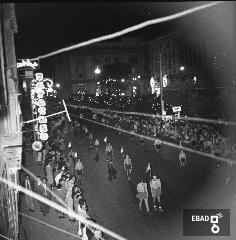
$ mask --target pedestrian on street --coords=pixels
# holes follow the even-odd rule
[[[96,139],[94,143],[95,148],[95,152],[96,156],[95,154],[95,160],[98,161],[99,159],[99,155],[98,148],[100,144],[98,139]]]
[[[179,155],[179,159],[180,167],[184,167],[186,164],[186,155],[184,151],[182,150],[184,149],[181,149]]]
[[[65,200],[65,202],[67,206],[68,210],[73,211],[74,205],[74,203],[72,195],[72,190],[74,185],[74,181],[72,175],[69,180],[69,184],[66,197]],[[69,215],[68,218],[69,220],[74,222],[75,220],[74,218]]]
[[[107,161],[108,165],[110,163],[112,163],[113,152],[113,148],[111,144],[110,143],[109,141],[106,147],[106,153]]]
[[[108,178],[111,182],[112,180],[117,178],[117,171],[112,164],[113,163],[109,163],[108,166]]]
[[[25,193],[25,197],[26,205],[29,211],[34,212],[34,207],[33,198],[26,194]],[[33,192],[33,190],[34,186],[33,181],[30,180],[29,175],[26,175],[25,178],[24,187],[28,190]]]
[[[43,178],[42,183],[40,187],[40,195],[45,198],[47,199],[51,199],[50,189],[51,191],[51,189],[48,183],[47,182],[47,178]],[[43,212],[43,216],[47,216],[45,215],[48,214],[50,209],[50,206],[42,202],[41,203],[41,209],[42,209],[41,211]]]
[[[144,147],[144,139],[143,134],[140,139],[140,143],[141,147]]]
[[[132,167],[132,163],[131,159],[127,153],[126,156],[124,160],[124,164],[123,162],[124,167],[128,180],[132,179],[131,178]]]
[[[35,185],[34,184],[34,189],[35,193],[39,194],[40,196],[40,188],[42,185],[42,178],[39,176],[37,176],[37,181]],[[41,212],[42,209],[41,208],[41,201],[35,200],[39,203],[38,204]]]
[[[88,136],[89,144],[89,151],[93,146],[93,135],[91,131],[90,132]]]
[[[52,165],[52,161],[49,161],[47,165],[46,166],[46,173],[47,183],[52,187],[54,184],[53,169]]]
[[[77,162],[75,166],[75,169],[76,179],[77,177],[80,182],[83,174],[83,165],[80,159],[78,158]]]
[[[157,200],[159,207],[159,211],[161,211],[162,213],[163,210],[161,206],[161,202],[160,198],[162,193],[161,184],[161,182],[159,178],[158,179],[156,175],[154,175],[150,182],[151,193],[152,195],[154,210],[157,210],[156,201]]]
[[[148,201],[148,195],[147,184],[143,179],[137,186],[137,192],[138,192],[136,196],[139,200],[139,207],[141,212],[142,210],[142,202],[144,201],[146,206],[147,212],[150,213],[150,211]]]
[[[146,177],[149,182],[151,178],[152,180],[152,170],[151,163],[149,162],[145,171]]]
[[[161,148],[161,142],[159,138],[156,138],[154,142],[155,149],[158,155],[160,154]]]

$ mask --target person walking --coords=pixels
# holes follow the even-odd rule
[[[73,211],[74,205],[74,203],[72,195],[72,191],[74,184],[73,180],[72,182],[73,178],[72,175],[69,180],[69,184],[66,197],[65,200],[65,202],[67,206],[68,210]],[[74,222],[75,220],[74,218],[69,215],[69,217],[68,215],[69,220]]]
[[[47,178],[43,178],[42,183],[40,187],[40,194],[41,196],[46,198],[47,199],[51,199],[51,195],[49,190],[51,189],[48,183],[47,182]],[[47,216],[45,215],[48,214],[50,209],[50,206],[42,202],[41,203],[41,207],[43,214],[43,216]]]
[[[161,142],[159,138],[156,138],[154,142],[155,149],[158,155],[160,154],[161,148]]]
[[[143,179],[137,186],[137,192],[138,192],[136,196],[139,200],[139,207],[141,212],[142,210],[142,204],[144,200],[146,207],[148,213],[150,213],[150,211],[148,201],[148,195],[147,184]]]
[[[146,177],[148,181],[152,178],[152,170],[151,163],[149,162],[145,171]]]
[[[99,159],[99,155],[98,148],[100,144],[98,139],[96,139],[94,143],[95,149],[95,160],[98,161]]]
[[[131,159],[127,153],[126,156],[124,160],[124,164],[123,162],[124,167],[128,180],[132,179],[131,178],[132,167],[132,163]]]
[[[106,151],[107,163],[112,163],[113,152],[113,148],[111,144],[110,143],[109,141],[106,147]]]
[[[34,212],[34,207],[33,198],[26,194],[25,193],[25,197],[26,205],[29,211]],[[33,188],[34,186],[33,181],[30,180],[29,175],[26,175],[25,177],[24,186],[26,189],[33,192]]]
[[[159,209],[160,212],[163,212],[163,210],[161,206],[161,202],[160,197],[162,193],[161,186],[161,182],[159,178],[158,179],[156,175],[154,175],[150,182],[151,193],[152,195],[154,210],[157,210],[156,201],[156,200],[158,201]]]
[[[184,149],[181,149],[179,155],[179,159],[180,167],[184,167],[186,164],[186,155],[184,151],[182,150]]]
[[[78,157],[77,162],[75,166],[75,173],[76,177],[80,182],[83,174],[83,166],[82,162]]]

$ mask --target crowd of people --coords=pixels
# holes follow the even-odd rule
[[[212,154],[218,156],[226,157],[230,154],[235,152],[235,141],[234,137],[236,129],[228,127],[223,127],[218,124],[215,124],[191,121],[186,121],[178,119],[166,119],[150,117],[139,115],[130,115],[111,112],[107,111],[104,113],[95,113],[90,110],[83,109],[82,111],[85,117],[113,126],[119,128],[126,130],[132,133],[137,133],[141,135],[154,137],[157,138],[167,139],[169,141],[175,141],[184,145],[191,146],[191,148]],[[144,145],[144,141],[141,137],[140,141],[141,145]],[[217,161],[217,167],[219,164]]]
[[[83,169],[83,164],[79,157],[79,154],[73,150],[71,142],[68,134],[70,130],[75,130],[73,134],[77,134],[76,130],[78,129],[77,121],[73,124],[68,124],[64,116],[54,117],[52,121],[48,121],[49,139],[44,145],[42,153],[42,164],[44,171],[44,177],[38,176],[36,181],[31,179],[29,175],[26,175],[24,181],[24,187],[48,199],[50,199],[85,218],[96,223],[96,220],[89,215],[87,203],[83,195],[82,183]],[[78,234],[83,240],[88,239],[107,239],[100,230],[90,228],[81,222],[76,220],[69,215],[67,216],[62,212],[58,210],[55,210],[60,219],[65,218],[72,222],[75,222],[78,230]],[[25,195],[25,200],[28,210],[32,212],[35,210],[35,204],[31,196]],[[50,212],[50,206],[40,201],[37,201],[41,212],[45,216]],[[87,137],[91,139],[91,134]]]

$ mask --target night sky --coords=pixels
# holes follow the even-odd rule
[[[47,52],[105,34],[111,33],[144,21],[168,15],[194,6],[203,4],[205,2],[181,3],[120,3],[100,3],[95,3],[20,3],[16,4],[16,12],[19,32],[16,36],[16,49],[18,58],[34,57]],[[178,27],[178,21],[167,23],[149,27],[145,30],[137,31],[135,34],[141,35],[146,38],[154,36],[161,33],[170,31]]]
[[[133,2],[114,3],[108,2],[103,3],[97,2],[88,2],[86,3],[16,3],[16,15],[18,26],[18,32],[15,36],[16,52],[17,58],[31,58],[83,41],[96,37],[115,32],[150,19],[161,17],[209,2],[177,2],[173,3],[167,2],[163,3],[155,2],[141,2],[137,3]],[[236,41],[235,34],[236,29],[234,11],[235,13],[235,3],[229,2],[225,2],[218,5],[171,22],[151,26],[133,33],[130,35],[140,36],[145,39],[150,40],[156,37],[174,30],[178,30],[182,32],[180,41],[186,42],[205,38],[207,50],[212,53],[224,51],[227,53],[227,58],[229,63],[235,62],[235,54],[234,50]],[[49,60],[41,60],[45,63]],[[233,65],[228,71],[232,71]]]

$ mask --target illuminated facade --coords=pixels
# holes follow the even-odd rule
[[[160,37],[159,37],[148,43],[149,59],[149,69],[151,77],[160,82],[160,55],[161,53],[162,72],[162,76],[167,75],[167,79],[173,80],[185,77],[189,77],[192,79],[199,71],[200,67],[199,63],[205,62],[206,58],[206,52],[205,45],[204,41],[197,40],[187,44],[179,39],[180,37],[180,32],[176,31]]]
[[[136,84],[138,85],[141,92],[145,92],[145,82],[148,81],[147,72],[148,69],[147,64],[147,59],[146,46],[141,38],[123,38],[119,41],[106,41],[76,50],[60,55],[55,58],[55,77],[59,82],[63,82],[65,87],[65,94],[77,93],[81,89],[93,94],[95,94],[97,90],[97,85],[99,73],[94,70],[99,69],[102,73],[103,66],[115,63],[127,63],[132,65],[132,74],[136,79]],[[132,96],[132,89],[130,89],[130,93]]]

